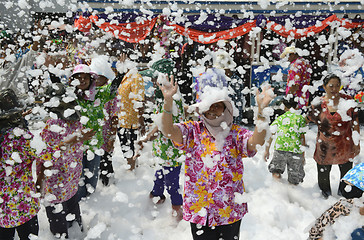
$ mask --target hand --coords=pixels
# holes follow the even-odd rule
[[[32,113],[32,109],[27,110],[22,112],[22,117],[24,117]]]
[[[158,87],[159,87],[163,94],[165,100],[167,99],[171,99],[172,101],[172,97],[176,92],[177,94],[178,86],[174,81],[174,76],[171,76],[170,79],[170,81],[168,77],[167,77],[166,81],[167,82],[161,85],[157,82]]]
[[[114,147],[114,145],[115,139],[112,139],[108,141],[106,145],[106,151],[108,152],[112,152],[112,151]]]
[[[90,140],[95,134],[96,133],[95,130],[91,129],[87,130],[82,130],[82,136],[81,140],[84,141]]]
[[[256,95],[256,99],[259,111],[259,112],[269,105],[270,103],[276,96],[273,91],[273,88],[269,85],[264,85],[262,88],[262,92],[261,92],[258,90],[257,89]]]
[[[121,53],[119,60],[120,63],[124,63],[125,62],[127,58],[127,54],[125,53]]]

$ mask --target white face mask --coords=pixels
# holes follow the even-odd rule
[[[224,102],[226,107],[222,115],[215,119],[208,119],[202,114],[200,115],[206,127],[210,134],[214,137],[217,142],[217,147],[219,151],[220,151],[224,143],[225,139],[228,135],[231,129],[233,121],[233,117],[232,106],[231,102],[225,101]]]

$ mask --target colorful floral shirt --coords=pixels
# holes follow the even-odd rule
[[[73,197],[77,193],[79,180],[82,172],[82,162],[83,154],[82,141],[70,146],[65,145],[66,149],[60,153],[61,155],[56,162],[53,158],[54,163],[50,169],[52,171],[52,175],[46,177],[45,186],[45,192],[47,195],[52,194],[50,198],[46,197],[46,199],[52,199],[50,203],[61,203],[66,201]],[[46,125],[40,134],[44,142],[50,147],[55,148],[62,141],[82,130],[82,124],[78,121],[68,121],[61,119],[51,119],[47,121]]]
[[[303,152],[301,148],[302,144],[301,136],[305,133],[306,120],[303,116],[289,111],[287,111],[276,119],[270,126],[277,126],[276,135],[275,150],[292,152],[300,154]]]
[[[137,129],[139,126],[138,108],[143,107],[140,105],[144,102],[145,92],[144,81],[141,75],[135,70],[130,70],[124,77],[118,89],[118,94],[120,101],[119,123],[120,127],[130,129]]]
[[[1,143],[0,176],[0,227],[5,228],[11,228],[19,226],[25,223],[37,215],[40,208],[39,201],[40,194],[37,194],[36,191],[32,173],[32,165],[34,161],[51,161],[52,149],[45,149],[39,154],[30,146],[30,142],[33,137],[32,133],[28,130],[18,128],[14,128],[6,132]]]
[[[346,163],[357,155],[352,135],[355,120],[359,124],[358,116],[358,112],[353,109],[352,104],[345,104],[345,101],[355,101],[349,96],[341,94],[340,104],[343,108],[347,106],[347,109],[340,109],[332,115],[329,111],[326,102],[323,97],[317,105],[312,105],[308,115],[309,120],[313,122],[318,126],[318,130],[316,142],[316,147],[314,155],[314,159],[318,164],[323,165],[343,164]]]
[[[180,150],[175,148],[171,140],[167,138],[161,133],[160,133],[158,138],[153,141],[153,150],[154,156],[158,157],[163,160],[162,166],[172,167],[176,167],[180,165],[181,165],[181,160],[180,158],[184,152]],[[181,100],[177,100],[179,101],[174,101],[176,108],[174,108],[178,111],[173,112],[173,122],[183,122],[184,120],[184,112],[183,105]],[[161,99],[157,99],[158,108],[156,112],[157,114],[162,112],[163,110],[163,104],[159,103]]]
[[[110,88],[111,84],[100,87],[96,87],[95,90],[94,96],[87,99],[78,100],[79,105],[82,107],[81,115],[82,115],[90,119],[87,122],[83,127],[95,130],[95,134],[92,139],[84,142],[84,145],[88,146],[90,150],[92,150],[95,154],[95,151],[101,148],[104,143],[102,127],[104,123],[104,107],[106,103],[115,97],[115,95],[110,94]],[[91,90],[91,96],[93,95]]]
[[[243,173],[244,169],[243,162],[243,158],[247,157],[251,157],[256,153],[248,151],[247,146],[248,139],[252,136],[253,132],[234,124],[226,140],[221,152],[217,150],[214,138],[208,132],[201,121],[191,121],[189,122],[175,124],[181,129],[183,136],[183,144],[178,144],[174,143],[177,148],[186,151],[185,172],[184,201],[183,199],[184,220],[201,225],[216,226],[231,224],[241,219],[247,212],[247,203],[241,202],[241,197],[244,192]]]
[[[310,83],[312,68],[308,60],[304,59],[300,57],[295,60],[296,61],[291,62],[290,67],[288,73],[286,90],[286,94],[288,93],[292,85],[299,85],[299,87],[297,91],[295,96],[299,97],[298,107],[301,108],[302,106],[306,106],[308,105],[309,97],[309,93],[308,89],[303,89],[305,85],[309,85]]]
[[[106,103],[104,107],[104,114],[105,116],[104,123],[102,131],[104,142],[103,146],[102,144],[102,149],[106,151],[107,147],[106,147],[108,139],[109,139],[113,136],[110,135],[110,133],[112,126],[112,118],[118,115],[119,110],[118,101],[119,101],[117,97],[114,97],[114,98]]]

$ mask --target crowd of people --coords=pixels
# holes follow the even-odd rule
[[[332,165],[339,165],[341,177],[338,195],[345,197],[338,204],[344,205],[342,215],[348,214],[353,207],[359,208],[363,215],[363,168],[356,158],[360,152],[360,130],[357,104],[353,98],[341,91],[341,78],[335,75],[323,76],[324,95],[310,101],[310,79],[312,69],[308,61],[301,56],[298,48],[291,46],[284,49],[280,57],[290,62],[287,81],[286,94],[282,103],[285,113],[278,117],[270,124],[271,117],[270,104],[276,97],[270,85],[263,85],[256,92],[256,107],[254,115],[254,130],[249,126],[242,126],[241,113],[236,107],[236,93],[231,84],[230,72],[235,66],[229,56],[219,50],[206,70],[193,79],[194,104],[186,105],[179,89],[178,68],[173,59],[164,54],[150,64],[148,69],[139,70],[133,60],[131,49],[124,46],[115,48],[115,39],[108,34],[91,36],[71,33],[64,40],[52,39],[44,21],[39,21],[30,47],[21,53],[15,61],[11,58],[17,51],[14,41],[6,36],[2,37],[2,67],[0,83],[0,158],[0,240],[14,239],[15,230],[21,240],[28,239],[38,235],[39,229],[37,215],[41,203],[44,204],[51,231],[56,238],[68,238],[68,229],[76,222],[83,231],[82,214],[79,203],[91,197],[99,181],[106,186],[112,185],[114,172],[112,157],[117,141],[131,172],[138,168],[138,158],[147,142],[153,141],[153,156],[157,159],[154,184],[149,196],[153,204],[162,204],[166,201],[165,188],[169,193],[175,221],[185,220],[190,222],[193,239],[238,239],[241,221],[247,210],[247,203],[237,200],[245,191],[243,179],[244,173],[243,159],[254,156],[258,151],[265,151],[264,158],[269,162],[268,169],[274,178],[279,179],[287,167],[289,184],[297,185],[304,181],[305,174],[304,170],[306,145],[305,134],[310,123],[317,126],[317,138],[314,159],[317,163],[318,185],[324,198],[331,196],[330,175]],[[40,130],[41,144],[30,144],[35,139],[30,127],[37,116],[44,122]],[[320,239],[323,233],[325,213],[309,233],[309,239]],[[183,163],[185,170],[185,180],[182,196],[179,181]],[[363,229],[356,229],[352,239],[363,239]],[[37,179],[33,179],[32,167],[35,162]],[[274,140],[274,151],[272,159],[269,153]]]

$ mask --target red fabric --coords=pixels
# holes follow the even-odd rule
[[[74,25],[79,30],[83,32],[87,32],[90,31],[91,27],[92,27],[91,20],[89,18],[85,18],[82,16],[79,17],[79,18],[75,20]]]
[[[100,28],[107,32],[111,32],[114,36],[124,41],[132,43],[136,43],[140,41],[145,39],[152,29],[156,23],[157,17],[156,17],[151,20],[144,20],[144,22],[139,23],[135,22],[118,24],[118,25],[107,22],[102,21],[104,20],[99,20],[96,15],[92,15],[88,19],[81,17],[75,21],[75,26],[81,31],[86,32],[91,29],[91,22]]]
[[[322,31],[327,27],[328,27],[330,23],[336,21],[340,22],[342,27],[349,28],[355,28],[364,25],[364,23],[355,23],[350,21],[346,19],[340,19],[335,15],[331,15],[331,16],[322,21],[321,24],[317,24],[317,25],[306,28],[300,29],[287,29],[282,25],[275,23],[272,21],[267,20],[267,29],[270,29],[282,36],[287,38],[289,36],[293,37],[296,39],[308,36],[311,36]]]
[[[196,42],[202,43],[204,44],[208,44],[216,42],[220,40],[225,40],[235,38],[239,36],[241,36],[249,32],[252,28],[256,26],[256,22],[255,20],[253,21],[245,24],[235,28],[223,31],[216,32],[210,33],[200,31],[186,28],[182,26],[176,25],[177,24],[172,25],[175,29],[176,32],[189,38]]]

